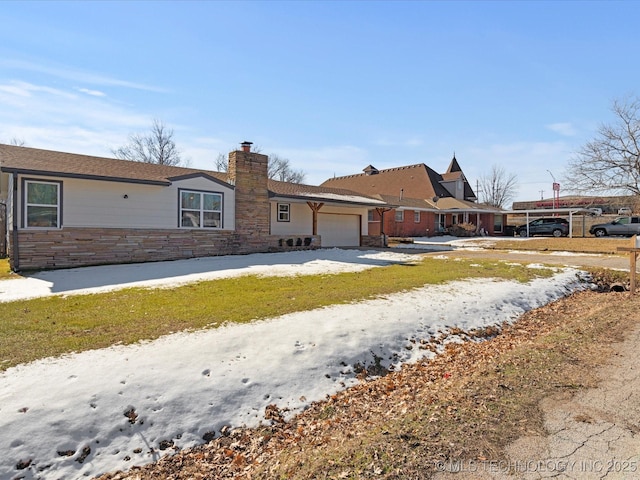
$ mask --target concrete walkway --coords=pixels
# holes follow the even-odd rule
[[[640,341],[640,328],[636,328],[624,342],[614,346],[616,352],[607,364],[602,367],[599,373],[602,380],[597,388],[585,390],[573,395],[566,393],[546,398],[541,404],[548,436],[523,436],[507,448],[507,461],[462,461],[439,465],[441,472],[434,477],[439,480],[455,480],[478,479],[491,480],[522,479],[529,480],[551,478],[584,480],[597,479],[640,479],[640,378],[640,357],[637,352]]]

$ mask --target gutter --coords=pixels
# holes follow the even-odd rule
[[[150,180],[120,177],[114,177],[101,175],[85,174],[68,173],[43,170],[37,170],[20,168],[6,167],[0,167],[0,171],[7,173],[28,175],[41,176],[48,176],[66,178],[106,181],[148,185],[171,186],[171,181],[167,180]]]
[[[12,239],[13,243],[12,247],[13,265],[13,271],[18,273],[19,269],[19,256],[18,233],[18,176],[12,173],[13,181],[13,188],[12,211]]]

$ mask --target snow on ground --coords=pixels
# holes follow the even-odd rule
[[[37,361],[10,369],[0,375],[0,478],[78,479],[150,462],[171,451],[170,444],[183,448],[203,442],[203,437],[219,433],[222,426],[255,426],[264,420],[264,408],[271,403],[295,413],[310,403],[356,383],[354,365],[373,365],[377,356],[385,367],[418,360],[424,351],[406,347],[455,326],[466,330],[504,322],[585,286],[579,279],[577,270],[565,268],[550,277],[525,284],[510,281],[472,280],[432,286],[347,305],[337,305],[242,325],[230,325],[213,330],[175,334],[131,346],[118,346]],[[415,259],[414,255],[376,252],[322,250],[311,252],[225,257],[182,263],[171,262],[133,266],[101,267],[42,273],[29,279],[8,281],[31,285],[30,281],[50,282],[38,292],[44,295],[74,292],[86,293],[78,279],[87,270],[90,290],[112,288],[131,271],[137,285],[168,285],[194,279],[188,268],[194,268],[197,279],[252,273],[289,274],[348,271]],[[1,296],[17,294],[0,282]]]
[[[317,249],[313,253],[302,251],[268,254],[235,255],[199,258],[166,262],[115,265],[46,271],[0,282],[0,302],[6,302],[55,295],[83,294],[98,293],[124,288],[139,287],[172,287],[193,282],[233,277],[243,275],[277,276],[284,275],[308,275],[325,273],[354,272],[369,268],[414,260],[414,256],[387,251],[365,251],[338,249]]]

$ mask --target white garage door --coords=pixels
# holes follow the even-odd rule
[[[360,246],[360,215],[354,215],[328,214],[318,213],[318,233],[321,237],[321,243],[322,247]]]

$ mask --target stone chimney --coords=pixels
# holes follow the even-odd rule
[[[235,196],[236,232],[251,237],[250,242],[255,243],[259,237],[267,237],[270,233],[270,211],[268,191],[268,156],[250,151],[252,143],[244,141],[241,145],[242,150],[230,152],[228,174],[229,182],[235,185]]]

